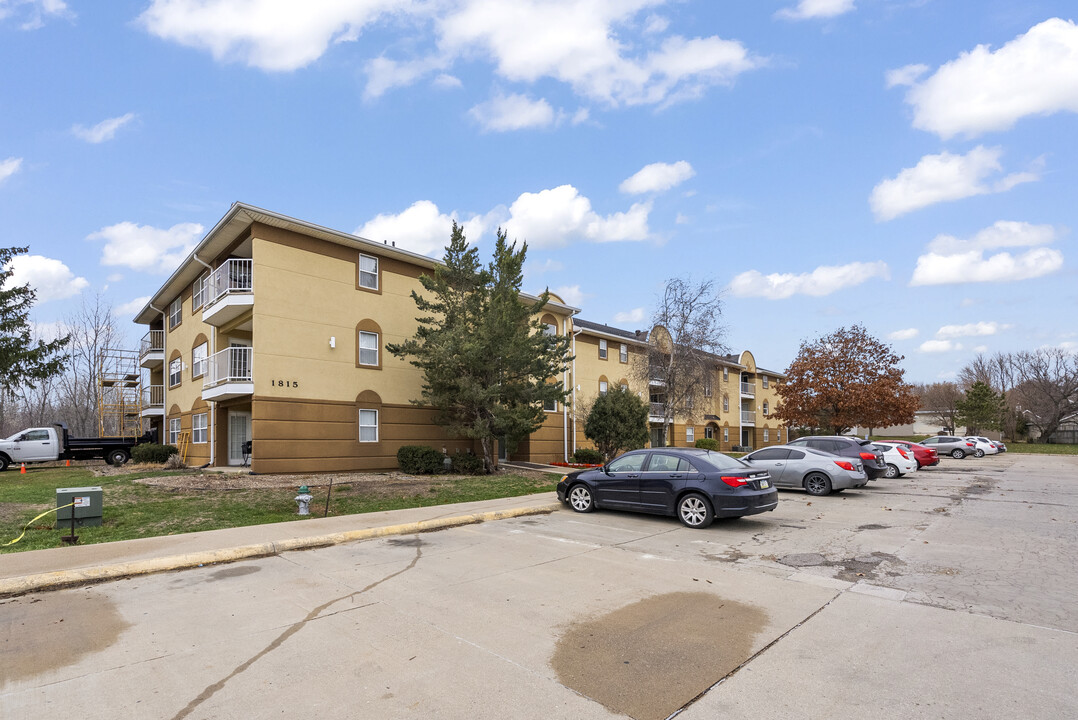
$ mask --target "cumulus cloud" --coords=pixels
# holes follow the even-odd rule
[[[39,302],[64,299],[77,295],[90,284],[85,278],[76,276],[64,263],[59,260],[37,255],[19,255],[12,258],[5,267],[13,272],[5,286],[12,287],[28,285],[35,291]]]
[[[886,335],[887,339],[897,341],[913,339],[919,335],[919,331],[916,327],[894,331]]]
[[[166,230],[125,221],[102,229],[88,236],[88,240],[104,240],[101,263],[106,266],[121,266],[144,272],[163,274],[173,271],[195,247],[204,230],[200,223],[179,223]]]
[[[927,353],[940,353],[961,350],[963,346],[961,343],[956,343],[949,340],[929,340],[922,343],[919,348],[920,352]]]
[[[1073,21],[1053,18],[1037,25],[993,52],[988,45],[980,45],[943,65],[933,74],[919,83],[911,82],[905,100],[914,110],[913,126],[934,133],[945,139],[959,134],[969,137],[989,132],[1009,129],[1021,118],[1037,115],[1043,116],[1065,111],[1078,112],[1078,28]]]
[[[581,306],[588,295],[582,291],[580,285],[574,285],[570,286],[560,286],[551,291],[561,298],[566,304],[577,307]]]
[[[354,234],[371,240],[395,242],[398,248],[425,255],[439,254],[449,242],[453,222],[463,225],[466,236],[471,243],[477,241],[486,230],[486,219],[478,215],[462,222],[456,212],[448,214],[442,213],[434,202],[422,200],[414,203],[399,214],[380,214],[355,230]]]
[[[46,18],[51,17],[69,17],[73,15],[63,0],[0,0],[0,21],[15,16],[21,17],[20,29],[25,30],[37,29],[43,26]]]
[[[1057,232],[1053,226],[1011,221],[999,221],[966,239],[942,234],[933,239],[926,248],[927,252],[918,257],[910,286],[981,282],[1008,282],[1035,278],[1055,272],[1063,266],[1063,253],[1057,249],[1042,247],[1056,240]],[[987,253],[1002,248],[1032,248],[1015,254],[1009,252]]]
[[[930,70],[929,66],[922,64],[911,64],[900,68],[889,70],[886,74],[886,86],[890,88],[898,86],[912,86],[921,77]]]
[[[113,139],[118,130],[135,118],[135,113],[127,113],[121,116],[104,120],[89,128],[79,125],[72,126],[71,132],[76,136],[89,143],[96,144]]]
[[[639,194],[666,191],[695,176],[695,171],[687,161],[682,160],[671,164],[660,162],[647,165],[633,175],[622,182],[619,187],[621,192],[629,194]]]
[[[936,339],[951,339],[963,337],[989,336],[1012,327],[1010,324],[1003,324],[993,321],[982,321],[980,322],[961,325],[947,325],[940,327],[936,334]]]
[[[791,273],[773,273],[766,275],[754,270],[741,273],[732,280],[729,291],[736,297],[760,297],[772,300],[786,299],[794,295],[825,296],[846,288],[856,286],[874,278],[889,279],[889,269],[885,262],[856,262],[840,266],[820,266],[810,273],[795,274]]]
[[[891,220],[903,214],[938,203],[957,200],[977,195],[1004,192],[1021,183],[1038,180],[1040,176],[1031,171],[1011,174],[988,183],[990,177],[1003,171],[1000,161],[1002,148],[977,146],[964,155],[945,153],[923,156],[915,167],[903,169],[895,178],[883,180],[872,190],[869,203],[878,221]]]
[[[1051,225],[1035,225],[1023,222],[1001,220],[979,231],[969,239],[960,239],[950,235],[940,234],[930,242],[927,249],[937,253],[958,253],[976,250],[986,250],[1004,247],[1031,247],[1049,244],[1057,238],[1057,229]]]
[[[651,208],[651,203],[635,203],[627,211],[601,216],[592,209],[590,200],[571,185],[563,185],[535,193],[522,193],[509,207],[510,217],[505,226],[510,238],[524,240],[532,247],[541,248],[560,247],[575,239],[603,242],[647,239],[649,235],[648,218]]]
[[[854,0],[802,0],[794,7],[781,9],[775,13],[776,17],[791,20],[799,20],[835,17],[854,10],[855,6]]]
[[[554,108],[544,99],[533,100],[523,94],[512,94],[508,95],[499,95],[470,109],[468,114],[478,122],[484,130],[498,132],[549,127],[555,124],[556,116]]]
[[[133,299],[116,307],[116,314],[121,317],[134,315],[143,309],[150,300],[152,296],[141,296]]]
[[[20,170],[23,160],[22,158],[10,157],[0,162],[0,183],[2,183],[8,178],[15,174]]]
[[[614,316],[614,322],[619,323],[623,323],[638,324],[644,322],[646,318],[645,310],[642,306],[628,311],[617,312]]]

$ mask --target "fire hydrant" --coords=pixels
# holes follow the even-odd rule
[[[310,515],[309,505],[313,497],[310,493],[308,486],[304,485],[299,488],[299,494],[294,498],[298,505],[298,515]]]

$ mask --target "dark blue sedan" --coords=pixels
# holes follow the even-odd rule
[[[704,528],[710,525],[715,517],[740,517],[774,510],[778,501],[777,493],[767,472],[721,453],[695,448],[656,448],[631,451],[622,455],[600,468],[579,471],[564,476],[556,487],[559,500],[567,503],[577,512],[590,512],[597,508],[637,511],[678,517],[689,528]]]

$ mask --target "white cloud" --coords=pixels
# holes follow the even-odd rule
[[[781,9],[775,13],[776,17],[792,20],[798,20],[835,17],[854,10],[855,8],[854,0],[802,0],[794,7]]]
[[[987,345],[977,345],[972,348],[974,352],[979,353],[984,353],[988,352],[989,348]]]
[[[1057,232],[1053,226],[1011,221],[998,221],[991,226],[983,229],[967,240],[941,234],[933,239],[926,248],[927,252],[918,257],[910,286],[980,282],[1008,282],[1036,278],[1059,270],[1063,263],[1063,254],[1059,250],[1039,246],[1054,242]],[[1000,252],[986,256],[986,251],[1014,247],[1030,249],[1020,253]]]
[[[628,323],[637,324],[645,321],[646,317],[645,310],[642,306],[628,311],[619,312],[614,315],[614,322],[621,323]]]
[[[580,285],[574,285],[570,286],[561,286],[552,290],[552,292],[561,298],[566,304],[577,307],[581,307],[585,299],[588,295],[582,291]]]
[[[20,29],[25,30],[37,29],[43,26],[45,18],[49,16],[56,17],[69,17],[73,16],[63,0],[0,0],[0,21],[14,15],[17,10],[23,10]]]
[[[125,221],[102,229],[88,236],[88,240],[104,240],[101,263],[106,266],[123,266],[139,271],[163,274],[173,271],[195,247],[204,230],[202,225],[195,223],[179,223],[166,230]]]
[[[671,164],[660,162],[647,165],[633,175],[622,182],[619,187],[621,192],[629,194],[640,194],[654,192],[662,192],[672,188],[691,178],[696,174],[690,163],[682,160]]]
[[[593,211],[590,200],[570,184],[534,193],[522,193],[509,207],[510,217],[505,226],[510,238],[527,241],[529,246],[537,248],[565,246],[572,239],[582,239],[598,242],[633,240],[644,240],[649,236],[648,217],[651,207],[650,203],[634,203],[628,211],[615,213],[604,217]]]
[[[114,273],[109,275],[108,275],[106,279],[108,283],[113,283],[121,281],[123,279],[123,275],[120,273]]]
[[[690,218],[682,213],[677,213],[675,219],[675,223],[680,225],[682,224],[686,224],[690,223]]]
[[[919,335],[919,330],[915,328],[909,328],[891,332],[887,335],[887,339],[896,341],[913,339]]]
[[[883,180],[874,188],[870,197],[870,206],[878,220],[890,220],[908,212],[939,203],[984,194],[1003,192],[1021,183],[1040,179],[1034,172],[1014,173],[1001,178],[991,185],[986,182],[993,174],[1003,172],[999,160],[1003,148],[978,146],[965,155],[957,155],[946,152],[922,157],[915,167],[903,169],[895,178]]]
[[[922,343],[919,348],[920,352],[927,353],[940,353],[961,350],[963,346],[959,343],[955,343],[949,340],[929,340]]]
[[[670,22],[667,18],[656,14],[651,14],[645,20],[645,25],[643,30],[645,34],[658,34],[664,32],[668,29]]]
[[[889,88],[899,86],[911,86],[930,69],[929,66],[922,64],[911,64],[897,69],[889,70],[886,74],[886,86]]]
[[[754,270],[741,273],[731,281],[730,290],[733,295],[739,297],[761,297],[773,300],[785,299],[797,294],[819,297],[828,295],[843,289],[859,285],[873,278],[889,279],[888,265],[881,261],[868,263],[856,262],[840,266],[820,266],[810,273],[795,274],[789,273],[774,273],[766,275]]]
[[[450,89],[459,88],[463,86],[462,82],[458,77],[445,73],[441,73],[434,78],[432,84],[439,88]]]
[[[134,113],[127,113],[121,116],[104,120],[90,128],[79,125],[72,126],[71,132],[81,139],[92,144],[96,144],[113,139],[117,131],[136,117]]]
[[[22,158],[10,157],[0,162],[0,183],[2,183],[8,178],[15,174],[20,170],[23,160]]]
[[[152,296],[144,296],[135,298],[128,302],[123,303],[116,307],[116,314],[121,317],[134,315],[143,309],[150,300]]]
[[[522,94],[512,94],[510,95],[499,95],[470,109],[469,113],[480,125],[484,130],[500,132],[533,128],[549,127],[555,123],[556,117],[554,110],[545,99],[533,100]]]
[[[486,219],[480,216],[476,216],[466,221],[461,221],[456,212],[445,214],[440,212],[436,204],[426,199],[414,203],[399,214],[380,214],[355,230],[354,234],[371,240],[395,242],[398,248],[425,255],[440,254],[450,240],[452,224],[455,220],[464,227],[465,236],[473,243],[479,239],[486,230]]]
[[[1056,228],[1051,225],[1035,225],[1025,222],[1001,221],[979,231],[971,238],[964,240],[945,234],[939,235],[930,242],[927,249],[932,252],[943,254],[968,252],[974,250],[994,249],[1004,247],[1032,247],[1052,243],[1056,238]]]
[[[62,261],[38,255],[19,255],[12,258],[6,267],[13,271],[5,287],[14,287],[28,285],[37,292],[37,302],[64,299],[77,295],[90,284],[84,277],[77,277]]]
[[[914,109],[913,126],[934,133],[945,139],[959,134],[974,136],[987,132],[1009,129],[1021,118],[1033,115],[1049,115],[1063,111],[1078,112],[1078,28],[1073,21],[1053,18],[1037,25],[992,53],[988,45],[980,45],[943,65],[930,77],[910,88],[905,99]]]
[[[988,336],[994,335],[1001,331],[1012,328],[1010,324],[1001,324],[994,321],[980,321],[982,322],[972,323],[961,325],[948,325],[940,327],[936,334],[936,339],[951,339],[963,337]]]

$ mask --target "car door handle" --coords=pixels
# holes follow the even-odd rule
[[[672,474],[668,476],[673,479],[678,479],[684,476],[681,474]]]
[[[640,476],[636,474],[627,474],[626,477],[629,478],[637,478]]]

